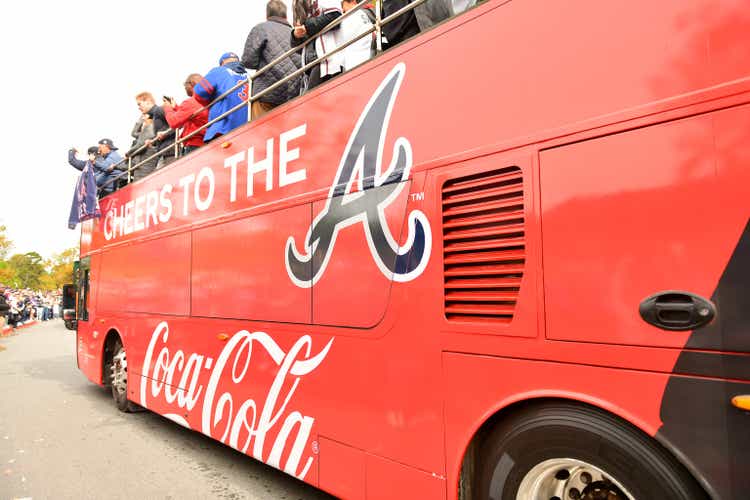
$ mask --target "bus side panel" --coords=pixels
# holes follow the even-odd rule
[[[101,346],[107,333],[101,329],[97,314],[97,308],[100,284],[101,254],[90,256],[88,265],[81,269],[81,278],[78,283],[79,295],[84,285],[83,278],[86,271],[88,272],[88,296],[87,303],[88,317],[87,321],[80,319],[80,311],[78,311],[77,344],[76,350],[77,354],[78,366],[88,379],[97,384],[102,384],[102,373]]]
[[[300,325],[262,324],[233,320],[150,316],[133,318],[128,323],[136,335],[131,343],[139,358],[137,375],[127,380],[131,399],[187,428],[198,431],[257,459],[317,486],[317,443],[313,443],[322,414],[316,392],[327,392],[332,389],[321,384],[321,375],[331,371],[331,360],[336,344],[331,336],[308,336],[308,327]]]
[[[335,495],[340,498],[345,498],[349,500],[364,500],[366,496],[366,454],[361,450],[347,446],[336,441],[319,436],[318,440],[321,458],[318,462],[319,470],[319,487],[324,490]]]
[[[193,234],[191,276],[191,304],[193,316],[224,318],[235,318],[300,323],[310,323],[312,315],[312,289],[295,286],[287,277],[283,249],[289,237],[303,239],[310,226],[311,212],[309,203],[296,206],[195,230]]]
[[[117,247],[104,253],[103,258],[99,310],[101,319],[108,319],[122,311],[153,314],[186,315],[190,313],[189,289],[190,263],[190,233],[182,233],[162,238]]]
[[[731,254],[723,268],[720,279],[711,293],[711,300],[717,305],[718,317],[713,323],[692,332],[675,365],[674,373],[692,373],[727,379],[729,381],[673,376],[667,385],[661,406],[662,427],[658,432],[702,462],[705,468],[715,468],[717,474],[729,472],[733,478],[717,487],[723,498],[743,498],[750,489],[750,448],[749,415],[728,403],[733,397],[750,393],[750,383],[740,381],[750,380],[750,303],[750,297],[746,292],[750,278],[750,203],[748,196],[750,154],[747,145],[750,140],[750,106],[745,105],[712,113],[715,134],[716,154],[716,167],[722,186],[721,206],[724,212],[718,224],[739,216],[740,220],[735,222],[742,230]],[[717,450],[726,450],[728,454],[722,461],[711,461]],[[729,351],[725,354],[711,353],[709,347]],[[712,247],[717,242],[709,240],[705,244]]]
[[[466,14],[436,29],[441,35],[425,34],[428,41],[403,54],[408,72],[393,122],[394,130],[408,130],[417,163],[493,144],[509,144],[525,138],[587,120],[611,120],[612,113],[637,108],[750,76],[750,53],[739,47],[747,47],[750,16],[746,0],[665,0],[658,2],[603,2],[592,0],[570,3],[536,1],[486,2],[484,15]],[[447,63],[450,69],[444,84],[434,85],[428,76]],[[430,119],[425,110],[439,109],[441,118]],[[406,115],[399,115],[399,108],[406,108]],[[399,52],[400,46],[383,56]],[[644,12],[648,12],[648,22],[644,22]]]
[[[409,499],[445,500],[445,479],[433,473],[427,473],[396,462],[372,455],[367,456],[367,500],[390,500],[400,498]]]
[[[750,393],[750,383],[730,382],[715,379],[678,376],[671,376],[666,388],[661,411],[663,425],[658,432],[660,439],[671,443],[691,460],[707,479],[709,489],[717,499],[745,499],[750,488],[750,436],[750,415],[729,404],[733,396]]]
[[[668,374],[539,361],[450,353],[443,353],[443,384],[445,388],[446,451],[448,468],[447,473],[448,499],[456,499],[459,473],[466,448],[477,430],[494,413],[515,402],[527,399],[553,397],[582,401],[604,409],[621,417],[652,436],[656,434],[660,422],[658,405],[669,378]],[[710,483],[727,483],[727,473],[720,477],[708,477]],[[717,460],[720,453],[726,461],[726,450],[717,450]]]
[[[714,161],[712,123],[709,115],[653,126],[542,151],[540,157],[544,274],[547,338],[562,340],[682,348],[690,333],[660,330],[642,320],[638,313],[639,304],[647,297],[666,290],[681,290],[709,297],[740,228],[736,221],[738,214],[728,214],[720,201]],[[709,245],[701,244],[707,239],[715,243]]]
[[[403,247],[409,230],[405,226],[407,202],[411,183],[407,181],[399,184],[394,195],[392,185],[371,188],[363,192],[336,197],[313,204],[313,213],[317,215],[325,212],[327,205],[340,203],[345,206],[345,198],[360,195],[359,201],[367,198],[367,220],[363,221],[355,219],[352,224],[341,228],[336,234],[325,270],[320,279],[313,288],[313,323],[318,324],[343,326],[357,328],[370,328],[378,324],[385,314],[391,292],[396,253],[387,256],[391,259],[387,263],[376,257],[376,246],[386,242],[374,240],[371,224],[387,238],[393,238],[391,242],[396,248]],[[374,214],[379,214],[380,224],[369,221],[376,218]],[[386,202],[386,196],[393,196],[392,201]],[[286,281],[285,276],[279,276],[279,280]]]

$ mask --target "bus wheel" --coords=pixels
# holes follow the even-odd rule
[[[113,398],[118,409],[123,412],[129,412],[133,411],[133,404],[127,398],[127,359],[125,350],[119,338],[114,344],[112,361],[110,365],[110,379]]]
[[[565,402],[548,402],[525,408],[490,431],[481,444],[476,468],[475,497],[484,500],[639,500],[643,499],[688,500],[705,499],[706,495],[684,468],[656,443],[636,429],[601,410]]]

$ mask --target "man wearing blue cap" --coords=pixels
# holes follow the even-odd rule
[[[194,96],[202,105],[206,105],[232,88],[237,87],[219,101],[213,102],[209,112],[209,122],[210,122],[242,103],[247,102],[248,94],[248,80],[246,71],[239,61],[239,57],[234,52],[226,52],[219,58],[219,66],[212,69],[194,86]],[[208,142],[214,138],[225,134],[247,122],[248,112],[247,106],[243,106],[222,119],[209,126],[203,141]]]
[[[101,186],[101,190],[104,195],[112,192],[117,188],[115,179],[127,168],[122,162],[123,158],[118,152],[111,139],[105,138],[98,141],[98,154],[93,161],[96,173],[96,182],[97,186]]]

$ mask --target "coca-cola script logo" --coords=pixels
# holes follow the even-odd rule
[[[393,147],[392,161],[385,171],[382,166],[386,134],[397,95],[407,69],[402,62],[394,68],[380,85],[362,113],[349,140],[330,190],[326,206],[314,220],[306,237],[303,252],[298,252],[293,236],[287,240],[285,260],[288,275],[294,284],[303,288],[310,288],[321,278],[329,261],[339,231],[353,224],[362,222],[370,251],[377,266],[387,278],[399,282],[410,281],[419,276],[427,266],[431,249],[431,235],[429,221],[421,211],[413,210],[408,215],[408,237],[404,246],[400,247],[387,224],[384,211],[398,196],[405,187],[412,164],[412,150],[410,142],[404,137],[397,138]],[[359,183],[357,192],[350,192],[355,181]]]
[[[302,378],[314,371],[325,358],[332,344],[333,338],[316,354],[312,354],[312,338],[303,334],[286,353],[267,333],[240,331],[231,337],[216,360],[196,353],[187,356],[182,350],[170,351],[167,345],[169,337],[169,324],[162,321],[154,331],[149,343],[140,380],[140,404],[147,408],[150,399],[163,398],[169,404],[189,412],[201,401],[201,432],[300,479],[304,478],[310,469],[313,459],[307,446],[315,419],[289,407]],[[256,356],[268,356],[279,367],[263,401],[243,397],[242,393],[234,389],[246,379]],[[188,428],[189,424],[183,415],[168,413],[166,417]],[[209,371],[208,382],[204,385],[200,381],[203,369]],[[275,434],[269,453],[265,438]],[[281,465],[282,454],[287,454],[286,463]],[[286,448],[291,437],[291,450]]]

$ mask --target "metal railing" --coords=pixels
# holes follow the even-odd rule
[[[122,173],[110,179],[98,188],[100,195],[105,187],[112,185],[113,189],[121,179],[126,178],[126,184],[132,182],[133,172],[167,152],[170,148],[174,148],[175,159],[179,157],[180,147],[187,140],[244,107],[250,107],[253,103],[282,85],[299,77],[308,70],[321,63],[331,56],[344,50],[361,39],[374,33],[378,55],[383,49],[382,27],[402,15],[414,9],[429,0],[415,0],[383,19],[381,7],[382,0],[374,1],[376,18],[372,26],[354,38],[317,57],[306,65],[304,59],[305,49],[326,33],[336,28],[345,20],[373,2],[369,0],[361,0],[356,6],[335,19],[317,34],[303,41],[250,75],[247,80],[242,80],[188,117],[186,122],[191,120],[220,101],[233,92],[247,84],[249,88],[248,99],[209,121],[183,137],[179,137],[179,131],[171,128],[158,133],[152,141],[160,136],[164,137],[174,133],[174,142],[132,165],[132,157],[149,149],[151,144],[145,144],[131,153],[128,157],[113,165],[112,169]],[[300,51],[302,66],[257,94],[252,95],[252,84],[255,79],[269,71],[276,65],[295,54]],[[251,121],[250,109],[248,109],[248,121]],[[128,167],[123,171],[121,167],[126,163]]]

